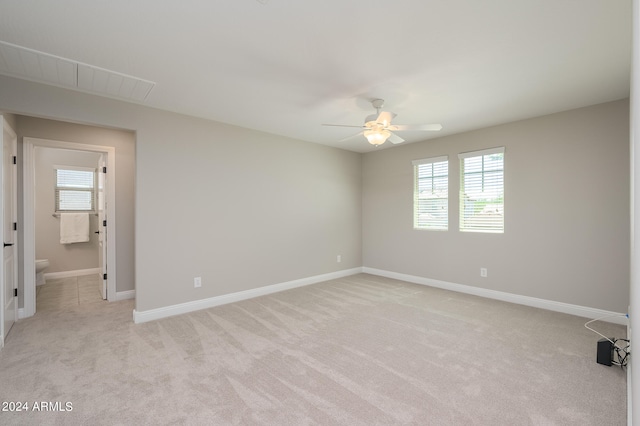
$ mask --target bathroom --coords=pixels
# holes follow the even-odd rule
[[[34,216],[35,226],[36,282],[38,295],[54,286],[64,286],[64,291],[58,293],[63,300],[55,302],[65,305],[73,305],[88,301],[102,301],[102,286],[100,258],[102,257],[97,212],[98,198],[96,192],[101,153],[37,146],[35,150],[34,160],[35,166],[34,186],[35,208]],[[73,209],[84,210],[76,217],[61,217],[65,213],[70,213]],[[79,185],[91,189],[76,191],[67,189]],[[86,179],[82,183],[77,179]]]
[[[99,274],[91,272],[101,265],[95,250],[85,253],[83,249],[95,245],[98,237],[106,236],[106,270],[108,277],[106,281],[106,295],[108,302],[135,298],[135,199],[135,132],[19,115],[15,119],[15,129],[18,136],[19,152],[23,153],[18,159],[19,206],[18,218],[23,220],[18,225],[19,250],[23,260],[19,267],[22,271],[19,277],[18,292],[20,316],[27,317],[34,315],[43,297],[43,289],[53,290],[62,286],[50,285],[73,278],[64,278],[64,274],[91,273],[87,275],[77,276],[77,280],[100,279]],[[54,165],[75,164],[89,164],[88,167],[98,167],[93,161],[77,163],[71,159],[75,151],[77,155],[92,153],[94,160],[99,153],[106,156],[107,168],[105,191],[107,223],[108,236],[95,234],[97,218],[92,216],[90,230],[90,242],[60,245],[60,219],[53,217],[55,212],[53,175]],[[43,272],[48,284],[37,286],[35,259],[48,259],[50,264]],[[56,160],[50,159],[43,165],[36,161],[36,154],[42,158],[42,148],[49,148],[60,153]],[[40,190],[40,197],[36,196],[37,186]],[[75,288],[76,299],[80,291]],[[71,290],[59,293],[71,294]],[[73,258],[63,256],[71,253]],[[64,298],[56,293],[55,298]],[[94,281],[93,291],[98,284]],[[50,228],[42,229],[45,224]],[[48,178],[50,182],[42,181]]]

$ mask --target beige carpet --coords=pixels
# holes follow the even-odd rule
[[[72,403],[72,411],[0,413],[0,424],[124,424],[129,425],[158,424],[228,425],[233,424],[303,425],[626,425],[626,373],[618,367],[606,367],[595,363],[597,336],[584,328],[582,318],[464,295],[364,274],[140,325],[132,324],[133,301],[83,304],[61,310],[45,310],[15,325],[0,356],[0,401],[44,402]],[[624,337],[624,327],[607,324],[595,325],[608,336]]]

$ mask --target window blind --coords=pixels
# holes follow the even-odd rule
[[[414,171],[414,229],[448,230],[448,156],[438,157],[413,161]]]
[[[55,193],[56,211],[93,211],[95,202],[95,169],[65,168],[60,168],[55,170],[56,174],[56,184]]]
[[[504,233],[504,147],[485,150],[459,154],[461,175],[460,202],[460,231],[466,231]]]

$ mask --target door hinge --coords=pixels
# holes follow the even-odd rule
[[[14,297],[17,297],[18,295],[18,289],[16,288],[14,288]]]
[[[17,163],[17,156],[13,156],[13,164],[16,165]]]
[[[107,169],[105,165],[102,169],[102,172],[106,174],[107,173]]]
[[[103,280],[107,280],[107,275],[105,272],[103,275]]]
[[[106,227],[107,225],[107,221],[105,220],[107,219],[103,220],[103,227]]]
[[[13,225],[13,230],[16,231],[17,231],[17,222],[14,222]]]

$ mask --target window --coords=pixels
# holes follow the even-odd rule
[[[493,232],[500,233],[504,232],[504,147],[459,154],[461,173],[460,204],[460,231]]]
[[[56,179],[55,194],[56,212],[71,211],[94,211],[95,197],[95,169],[64,166],[55,168]]]
[[[413,161],[414,169],[414,229],[421,229],[444,230],[448,230],[448,156],[439,157]]]

